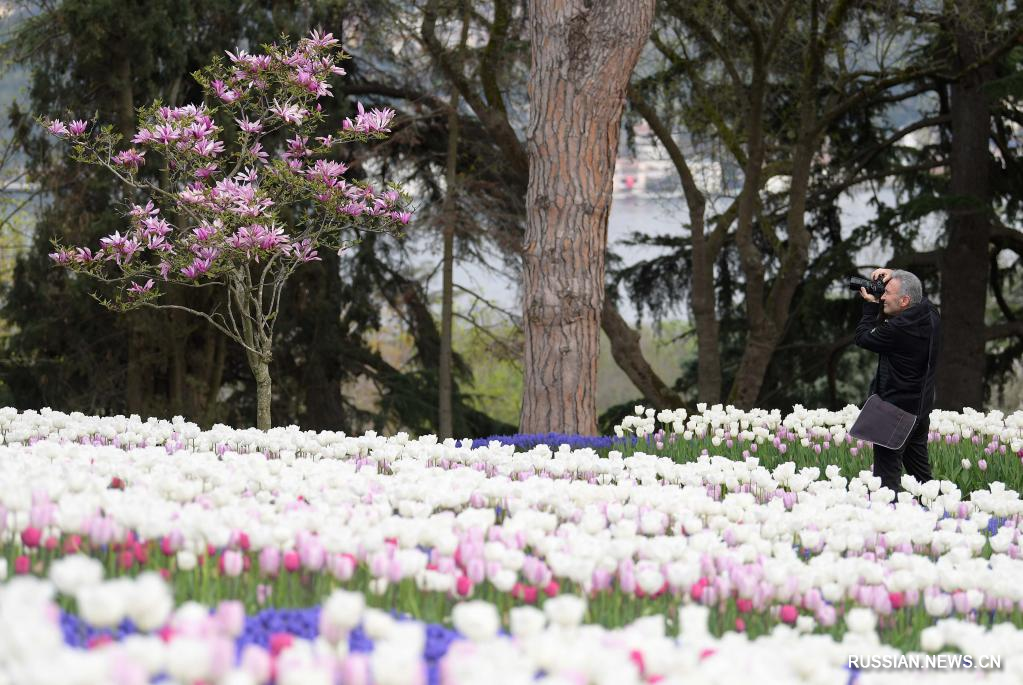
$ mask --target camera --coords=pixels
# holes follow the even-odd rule
[[[850,277],[847,282],[847,287],[858,292],[861,287],[865,289],[868,294],[873,296],[879,300],[884,293],[887,285],[883,279],[871,280],[859,277]]]

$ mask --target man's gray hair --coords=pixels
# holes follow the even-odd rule
[[[899,296],[908,296],[910,300],[910,306],[918,304],[923,298],[921,282],[917,276],[910,272],[902,270],[893,270],[891,278],[899,280]]]

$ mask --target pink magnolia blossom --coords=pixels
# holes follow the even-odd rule
[[[165,144],[169,144],[178,140],[181,138],[181,132],[173,126],[166,124],[161,124],[156,127],[153,132],[153,138],[158,142]]]
[[[342,126],[343,130],[363,133],[390,132],[389,126],[395,115],[395,111],[388,108],[371,110],[367,112],[360,101],[357,105],[357,115],[354,121],[349,117],[344,120]]]
[[[133,148],[128,149],[120,152],[114,156],[112,160],[115,164],[136,169],[144,164],[145,152],[137,150]]]
[[[148,249],[165,252],[173,252],[174,248],[166,239],[164,236],[158,235],[149,235],[146,245]]]
[[[80,136],[87,130],[88,124],[85,120],[73,120],[68,126],[69,133],[73,136]]]
[[[193,245],[190,249],[197,257],[205,263],[211,263],[214,261],[220,256],[221,252],[217,247]]]
[[[208,178],[218,171],[219,168],[217,164],[211,163],[199,168],[195,170],[195,177],[200,178]]]
[[[197,118],[187,127],[186,132],[188,136],[198,140],[210,137],[216,133],[216,129],[211,118],[207,114]]]
[[[308,110],[287,102],[281,103],[275,98],[271,107],[270,111],[286,123],[300,124],[305,118],[309,114]]]
[[[143,127],[131,140],[132,144],[148,144],[156,141],[156,138],[152,130]]]
[[[229,88],[222,79],[217,79],[210,84],[213,91],[223,102],[229,104],[238,100],[241,96],[237,91]]]
[[[221,141],[213,141],[208,139],[196,140],[193,147],[194,151],[205,157],[213,157],[225,151],[224,143]]]
[[[267,69],[271,66],[272,61],[269,55],[250,55],[244,50],[238,50],[236,54],[229,51],[224,51],[232,62],[249,71],[258,73]]]
[[[285,247],[285,252],[301,262],[322,261],[314,247],[311,239],[307,238]]]
[[[139,219],[145,216],[154,216],[158,214],[160,210],[154,206],[153,202],[150,199],[144,207],[139,205],[133,205],[128,215],[134,218]]]
[[[131,286],[127,291],[132,294],[140,295],[150,291],[154,285],[154,280],[149,278],[143,286],[134,281],[131,282]]]
[[[247,117],[243,117],[235,120],[241,130],[247,133],[258,133],[262,132],[262,124],[261,120],[257,119],[254,121],[250,121]]]
[[[268,161],[269,157],[268,153],[264,150],[262,144],[257,142],[249,148],[249,153],[258,159],[258,161],[264,164]]]
[[[188,204],[202,204],[206,202],[205,194],[200,190],[189,188],[178,193],[178,196],[181,201]]]
[[[258,172],[256,168],[251,167],[247,167],[244,170],[236,174],[233,180],[238,183],[245,183],[252,184],[258,181]]]
[[[339,40],[335,38],[332,33],[321,34],[319,30],[315,29],[311,31],[310,36],[302,41],[302,43],[320,48],[328,48],[339,44]]]
[[[198,241],[205,242],[218,233],[218,227],[204,221],[200,226],[193,228],[193,233]]]
[[[354,217],[360,216],[367,208],[365,204],[352,202],[347,204],[340,208],[341,212]]]
[[[304,68],[300,68],[293,77],[294,83],[302,87],[312,93],[318,96],[328,96],[332,93],[330,85],[323,82],[316,78],[310,70]]]
[[[210,260],[206,260],[196,257],[190,265],[181,269],[181,273],[187,278],[191,279],[195,279],[204,274],[207,273],[212,264]]]
[[[166,236],[172,229],[171,225],[162,217],[151,216],[142,220],[140,223],[143,228],[142,235],[147,237],[151,235]]]
[[[343,163],[320,159],[315,161],[312,166],[308,167],[304,172],[306,176],[323,182],[330,187],[334,187],[337,183],[338,179],[342,175],[348,170],[348,166]]]
[[[85,248],[80,247],[75,249],[74,262],[82,264],[89,263],[98,260],[98,255],[93,254],[90,248],[85,247]]]
[[[59,120],[54,120],[47,126],[47,130],[52,134],[62,137],[68,136],[70,133],[65,123]]]

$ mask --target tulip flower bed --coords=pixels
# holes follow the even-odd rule
[[[844,413],[795,412],[784,418],[712,408],[690,418],[671,412],[662,436],[644,410],[623,425],[621,449],[538,445],[523,451],[495,440],[483,445],[421,437],[302,432],[293,426],[264,432],[217,427],[207,432],[185,422],[0,410],[0,575],[11,577],[0,590],[0,620],[28,601],[74,660],[102,651],[134,665],[134,683],[166,672],[176,682],[268,682],[271,666],[277,682],[336,682],[330,674],[348,673],[341,682],[414,682],[429,678],[445,682],[532,682],[537,674],[580,673],[581,682],[671,682],[694,673],[748,675],[755,660],[823,683],[848,674],[837,654],[956,650],[971,654],[1023,654],[1023,573],[1018,528],[1023,505],[1015,491],[987,478],[1001,469],[1018,477],[1021,415],[938,415],[931,420],[944,449],[959,455],[990,448],[985,480],[912,482],[897,497],[863,469],[852,475],[828,450],[850,452]],[[768,457],[771,451],[817,457],[813,466]],[[290,671],[326,674],[327,680],[288,680]],[[573,649],[607,654],[573,661]],[[187,674],[181,660],[207,665]],[[415,619],[396,621],[381,608]],[[787,656],[802,655],[806,673]],[[515,637],[494,637],[502,626]]]

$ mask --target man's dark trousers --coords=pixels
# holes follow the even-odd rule
[[[924,483],[932,479],[927,449],[927,440],[929,429],[929,415],[917,420],[914,429],[901,449],[894,450],[878,445],[874,445],[874,455],[873,474],[881,478],[883,487],[887,487],[897,493],[901,491],[901,479],[903,468],[920,483]]]

